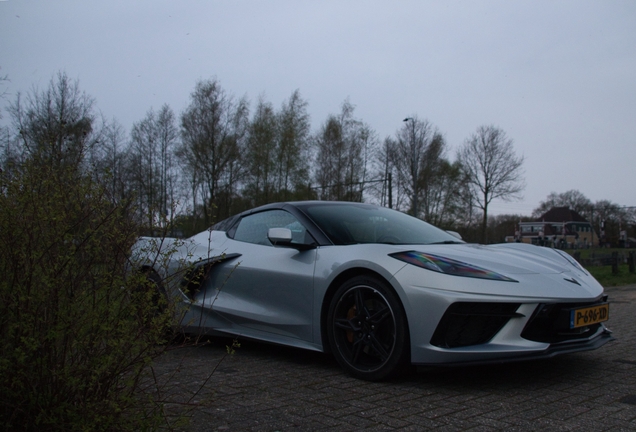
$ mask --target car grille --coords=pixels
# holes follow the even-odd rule
[[[570,326],[570,311],[574,308],[587,307],[599,304],[599,302],[594,302],[590,303],[545,304],[538,306],[522,332],[521,336],[526,339],[538,342],[551,343],[555,343],[572,340],[587,338],[595,333],[602,324],[598,323],[587,326],[571,329]]]
[[[437,328],[431,340],[431,344],[443,348],[451,348],[475,345],[485,343],[491,340],[511,318],[521,316],[515,312],[519,307],[520,303],[494,303],[472,302],[457,302],[448,307]]]

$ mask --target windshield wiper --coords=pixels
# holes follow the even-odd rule
[[[429,243],[430,245],[443,244],[462,244],[465,242],[451,240],[447,240],[445,241],[441,241],[437,242]]]

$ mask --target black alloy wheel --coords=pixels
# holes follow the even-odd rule
[[[379,279],[369,276],[358,276],[344,283],[335,294],[330,305],[328,316],[328,335],[331,348],[337,361],[351,375],[365,380],[376,381],[384,379],[396,374],[409,359],[409,337],[406,317],[398,297],[392,289]]]

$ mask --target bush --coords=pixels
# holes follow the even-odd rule
[[[152,360],[161,353],[166,329],[170,324],[172,311],[157,304],[155,293],[144,288],[144,275],[127,274],[129,251],[136,239],[136,228],[120,205],[114,204],[100,185],[76,166],[49,164],[33,156],[9,177],[0,178],[0,292],[0,413],[4,430],[153,430],[165,419],[161,404],[146,385],[153,382],[147,373]]]

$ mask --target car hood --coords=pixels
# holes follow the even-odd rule
[[[409,281],[410,285],[460,292],[485,293],[496,295],[519,297],[565,298],[580,300],[596,298],[604,292],[602,286],[570,256],[554,249],[525,244],[513,243],[490,245],[458,244],[436,245],[401,245],[401,251],[413,250],[451,259],[499,273],[516,281],[517,283],[498,282],[493,284],[491,280],[452,276],[430,271],[425,279],[417,266],[405,265],[400,272],[400,279]]]
[[[456,244],[411,246],[411,250],[433,254],[463,262],[507,275],[534,274],[557,274],[570,271],[575,269],[575,260],[570,261],[555,250],[548,248],[525,244],[512,243],[508,244],[481,245],[475,244]]]

